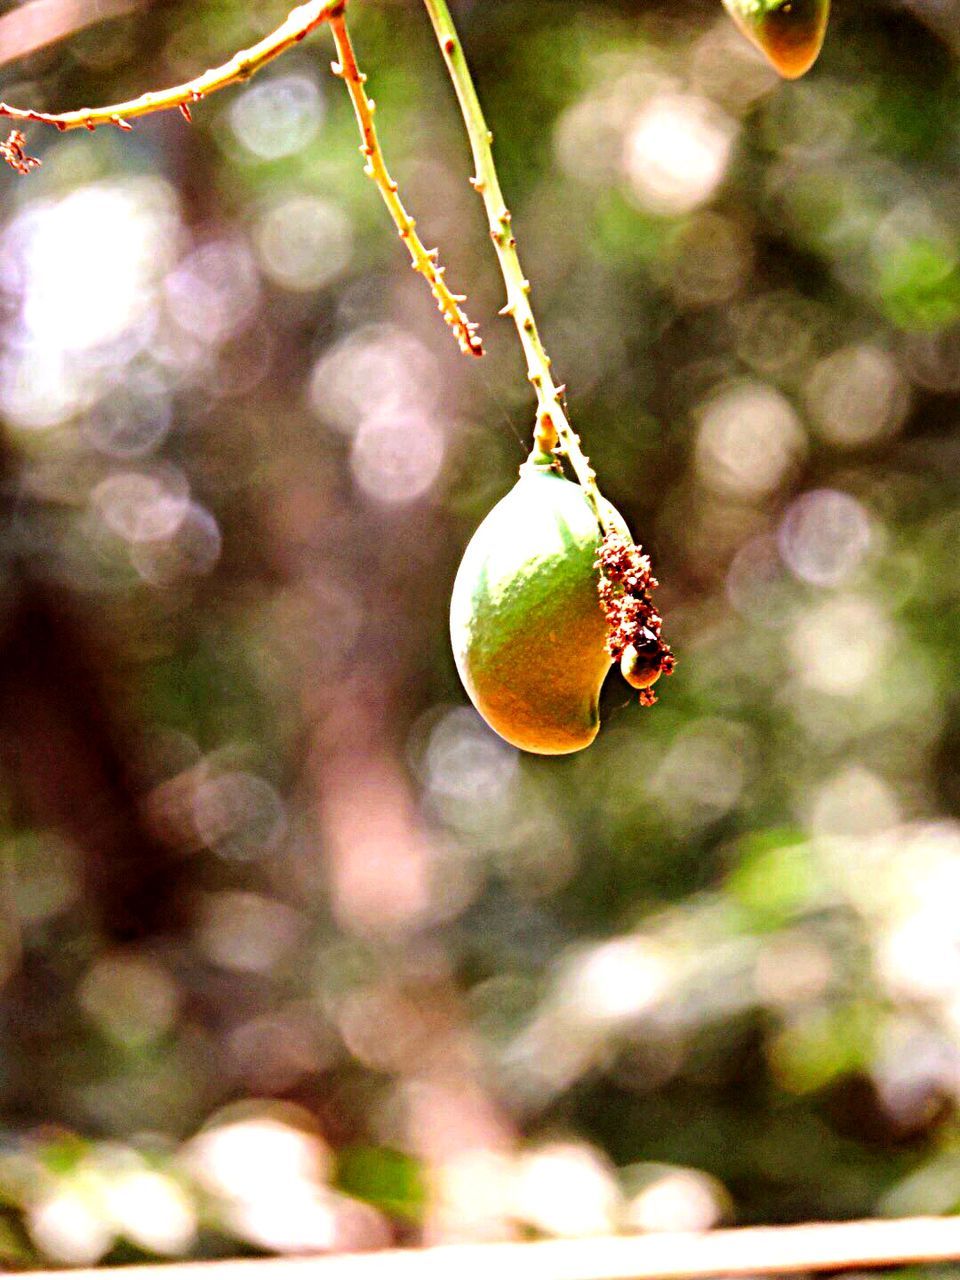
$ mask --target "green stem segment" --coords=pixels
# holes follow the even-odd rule
[[[595,473],[582,449],[580,439],[569,422],[562,401],[562,388],[555,384],[551,371],[551,362],[542,343],[530,301],[530,282],[526,279],[519,260],[511,215],[503,196],[492,151],[493,136],[487,126],[471,74],[446,0],[424,0],[457,96],[469,138],[476,174],[471,182],[483,200],[508,299],[502,313],[513,318],[527,361],[529,380],[535,391],[538,403],[536,445],[546,453],[556,448],[566,457],[603,532],[611,532],[602,511]]]

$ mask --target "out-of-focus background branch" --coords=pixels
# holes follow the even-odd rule
[[[547,342],[603,487],[653,554],[680,667],[652,711],[610,678],[598,743],[567,761],[525,759],[490,734],[464,701],[447,647],[446,604],[459,555],[476,522],[513,481],[533,424],[529,388],[509,324],[450,88],[420,4],[356,2],[353,32],[396,178],[484,328],[486,360],[460,358],[359,169],[354,122],[322,30],[250,83],[201,105],[190,128],[176,113],[144,119],[131,135],[31,133],[38,172],[0,175],[0,855],[0,1257],[10,1268],[356,1249],[411,1243],[572,1237],[954,1211],[960,1204],[960,846],[957,413],[960,408],[960,109],[957,4],[839,3],[822,61],[806,81],[782,85],[707,0],[492,0],[455,6],[490,119]],[[197,74],[282,21],[284,4],[164,2],[124,12],[36,1],[0,15],[1,98],[51,109],[115,100]]]
[[[720,1274],[729,1277],[834,1273],[900,1264],[950,1261],[960,1256],[960,1219],[945,1217],[715,1230],[696,1232],[653,1232],[646,1235],[454,1245],[306,1258],[154,1264],[140,1273],[147,1280],[295,1280],[304,1273],[322,1280],[440,1280],[452,1274],[479,1275],[494,1271],[505,1280],[682,1280],[699,1280]],[[115,1270],[40,1272],[46,1278],[112,1276]]]
[[[96,0],[95,4],[87,0],[27,0],[4,13],[0,18],[0,66],[23,58],[91,26],[132,13],[144,7],[143,0]]]

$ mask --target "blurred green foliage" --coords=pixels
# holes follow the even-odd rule
[[[460,360],[362,175],[348,101],[325,67],[331,48],[323,31],[243,88],[121,134],[29,135],[44,166],[27,179],[0,175],[0,409],[6,458],[0,519],[0,975],[0,1257],[12,1266],[375,1246],[393,1240],[481,1238],[955,1211],[960,1203],[960,797],[958,412],[960,408],[960,8],[955,1],[839,5],[820,64],[806,81],[781,85],[715,6],[695,0],[488,0],[455,6],[489,117],[545,339],[603,488],[653,557],[678,670],[648,711],[611,675],[596,745],[570,760],[522,758],[487,732],[459,690],[446,636],[448,592],[467,537],[513,481],[532,427],[532,405],[469,171],[459,120],[425,17],[414,0],[356,0],[355,35],[392,170],[487,341],[485,361]],[[5,68],[4,99],[49,108],[117,98],[212,66],[283,18],[283,4],[168,2],[98,26]]]

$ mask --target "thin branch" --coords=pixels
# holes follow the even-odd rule
[[[960,1259],[960,1218],[916,1218],[912,1219],[724,1230],[696,1233],[659,1233],[630,1237],[605,1237],[520,1243],[468,1244],[324,1257],[169,1264],[138,1268],[145,1280],[444,1280],[493,1276],[500,1280],[697,1280],[717,1276],[740,1277],[832,1271],[944,1262]],[[132,1272],[127,1268],[33,1273],[34,1280],[128,1280]]]
[[[191,106],[212,93],[233,84],[249,80],[258,70],[304,39],[324,22],[330,23],[340,61],[333,64],[334,72],[344,80],[352,101],[363,141],[361,150],[367,161],[365,172],[374,180],[410,253],[414,269],[425,277],[443,317],[454,333],[462,351],[475,356],[483,355],[482,339],[459,305],[464,297],[453,294],[443,279],[445,269],[437,264],[438,250],[426,250],[416,233],[415,224],[400,199],[397,186],[386,167],[373,121],[374,105],[363,88],[366,77],[359,71],[345,21],[346,0],[309,0],[293,10],[275,31],[250,48],[236,53],[229,61],[187,82],[104,107],[49,113],[0,103],[0,118],[50,125],[62,131],[79,128],[91,130],[108,123],[127,131],[132,127],[129,120],[159,111],[179,109],[188,122],[191,118]],[[40,162],[24,152],[24,135],[15,129],[0,146],[0,156],[21,173],[28,172]]]
[[[309,0],[293,10],[276,30],[249,49],[240,51],[220,67],[209,70],[192,80],[166,89],[146,93],[132,100],[97,108],[85,108],[59,113],[47,113],[0,103],[0,116],[20,121],[50,125],[61,131],[79,128],[91,130],[103,125],[113,125],[123,129],[131,128],[129,120],[159,111],[179,108],[189,120],[190,106],[212,93],[235,83],[246,81],[268,63],[302,40],[344,6],[345,0]]]
[[[530,301],[530,284],[522,270],[510,213],[502,193],[492,151],[493,136],[487,126],[471,74],[446,0],[424,0],[457,96],[469,138],[476,174],[471,183],[483,200],[508,299],[501,314],[512,316],[527,360],[527,375],[536,393],[538,405],[536,444],[547,453],[559,442],[603,531],[612,531],[603,514],[595,474],[566,415],[562,398],[563,388],[556,385],[551,372],[551,362],[542,343]]]
[[[444,279],[445,268],[438,264],[438,249],[427,250],[417,234],[414,221],[400,199],[397,183],[392,179],[385,163],[374,122],[375,103],[366,95],[366,77],[359,69],[347,27],[344,10],[340,9],[330,14],[328,19],[340,61],[333,64],[333,73],[342,79],[350,95],[362,139],[361,152],[366,160],[364,172],[375,183],[410,254],[413,268],[425,278],[435,298],[439,310],[454,333],[463,354],[483,356],[483,346],[476,329],[458,305],[465,297],[451,292]]]

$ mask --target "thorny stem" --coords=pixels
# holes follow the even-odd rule
[[[601,505],[595,474],[568,419],[562,401],[562,388],[555,384],[551,371],[551,362],[542,343],[530,301],[530,286],[519,261],[511,215],[502,193],[492,151],[493,136],[487,126],[471,74],[446,0],[424,0],[457,96],[469,138],[476,174],[471,182],[483,200],[508,297],[501,314],[512,316],[527,360],[529,380],[535,391],[538,403],[536,445],[547,453],[557,445],[568,461],[603,532],[612,532]]]
[[[415,224],[400,199],[397,186],[386,168],[373,121],[374,104],[363,89],[365,78],[358,68],[345,22],[346,0],[309,0],[293,10],[275,31],[250,48],[236,53],[229,61],[187,82],[104,107],[48,113],[0,102],[0,118],[50,125],[61,131],[112,125],[124,130],[133,128],[129,120],[164,110],[179,109],[188,122],[191,118],[191,105],[220,89],[250,79],[259,69],[305,38],[325,21],[330,24],[340,59],[333,71],[344,80],[352,101],[363,139],[362,152],[366,159],[366,173],[375,181],[412,259],[413,266],[426,280],[463,353],[479,356],[484,352],[479,334],[458,305],[465,299],[452,293],[443,278],[445,269],[437,264],[438,250],[426,250],[416,233]],[[40,162],[25,153],[23,133],[15,129],[5,142],[0,142],[0,156],[21,173],[27,173]]]
[[[385,163],[374,122],[375,103],[367,95],[365,87],[366,76],[359,70],[346,22],[343,6],[330,12],[328,19],[340,62],[332,64],[333,73],[343,80],[351,98],[362,138],[361,153],[366,158],[365,173],[375,183],[410,254],[414,270],[424,276],[446,322],[454,332],[462,353],[483,356],[482,342],[476,330],[459,306],[466,298],[453,294],[444,280],[444,267],[438,265],[438,249],[426,250],[415,229],[415,223],[400,199],[397,184],[391,177]]]
[[[179,108],[189,121],[190,106],[211,93],[238,82],[244,82],[268,63],[302,40],[344,6],[345,0],[309,0],[292,11],[277,29],[249,49],[241,50],[225,63],[187,82],[163,90],[146,93],[134,99],[100,108],[85,108],[59,113],[49,113],[17,107],[0,102],[0,117],[50,125],[62,131],[83,127],[92,130],[104,124],[130,130],[129,120],[159,111]]]

